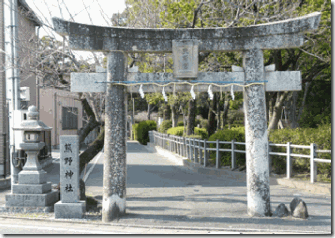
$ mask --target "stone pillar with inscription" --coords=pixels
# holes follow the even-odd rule
[[[60,136],[60,190],[61,200],[55,204],[55,218],[82,218],[86,210],[86,202],[80,200],[79,172],[79,136],[75,135],[76,136]]]

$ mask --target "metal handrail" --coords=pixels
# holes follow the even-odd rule
[[[232,156],[232,167],[235,168],[236,166],[235,153],[246,153],[246,150],[236,150],[234,145],[246,145],[246,142],[226,141],[210,141],[192,138],[183,137],[174,135],[164,136],[165,134],[157,132],[154,132],[153,135],[158,140],[154,142],[158,145],[163,145],[167,148],[166,143],[168,141],[172,142],[168,149],[182,155],[186,156],[190,159],[201,164],[202,159],[204,162],[204,166],[206,166],[207,156],[209,151],[216,151],[216,167],[219,168],[219,152],[231,152]],[[331,163],[331,160],[319,158],[316,158],[316,153],[331,153],[331,150],[316,150],[316,146],[313,142],[310,146],[300,145],[293,145],[289,142],[286,144],[278,144],[269,142],[269,155],[287,156],[287,178],[290,178],[292,173],[292,166],[291,164],[293,157],[309,158],[311,162],[311,183],[314,183],[316,181],[317,167],[316,163]],[[306,149],[310,149],[310,155],[292,153],[290,148]],[[280,152],[274,152],[270,151],[270,146],[275,147],[286,147],[286,153]],[[222,148],[218,147],[222,144],[231,144],[231,149]],[[209,148],[208,144],[216,144],[216,148]]]

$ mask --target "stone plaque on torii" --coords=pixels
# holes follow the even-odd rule
[[[86,74],[72,73],[71,78],[71,90],[79,92],[106,92],[105,150],[104,169],[102,221],[107,222],[125,213],[126,205],[126,133],[125,86],[114,83],[140,82],[180,82],[185,75],[191,83],[193,79],[199,81],[241,82],[241,86],[234,86],[235,91],[243,91],[245,110],[245,119],[247,178],[247,199],[248,215],[253,216],[271,216],[270,198],[267,124],[265,98],[265,91],[282,91],[301,90],[301,77],[299,71],[278,72],[274,71],[274,67],[264,67],[262,50],[293,48],[302,46],[304,42],[304,32],[315,30],[319,25],[321,13],[316,12],[305,16],[288,20],[239,28],[177,29],[138,29],[115,27],[103,27],[70,22],[57,18],[53,18],[53,23],[57,32],[63,36],[68,35],[71,49],[76,50],[101,51],[109,52],[107,58],[107,72]],[[126,58],[125,53],[135,53],[138,52],[165,53],[173,52],[174,62],[174,74],[161,74],[127,73]],[[233,67],[233,72],[203,73],[198,73],[194,63],[198,53],[205,51],[243,51],[243,67]],[[175,86],[165,86],[165,92],[178,91],[190,91],[191,85],[179,83]],[[159,92],[160,90],[151,85],[143,84],[143,92]],[[196,91],[207,91],[208,86],[199,85]],[[138,86],[131,86],[127,89],[133,93],[138,90]],[[212,91],[220,91],[220,87],[213,86]],[[256,82],[266,84],[252,84]]]

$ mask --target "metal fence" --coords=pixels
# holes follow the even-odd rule
[[[215,162],[216,168],[220,168],[220,152],[231,152],[231,165],[232,169],[236,169],[236,153],[247,153],[243,150],[237,150],[235,145],[245,145],[245,142],[236,142],[235,140],[229,141],[210,141],[192,138],[188,138],[172,135],[160,133],[156,131],[149,131],[150,142],[165,149],[178,154],[189,159],[194,162],[203,165],[204,167],[208,166],[209,154],[210,151],[215,151],[216,156]],[[292,173],[292,162],[295,157],[306,158],[310,159],[310,175],[311,183],[317,182],[317,163],[331,163],[331,160],[319,158],[316,157],[317,153],[331,153],[331,150],[317,150],[316,144],[312,143],[308,146],[300,145],[294,145],[289,142],[285,144],[281,144],[269,143],[269,166],[271,166],[271,155],[286,156],[286,177],[291,179]],[[308,155],[292,153],[292,148],[310,149],[310,154]],[[286,153],[278,152],[272,152],[270,147],[286,147]],[[225,144],[229,144],[231,149],[221,148],[219,146]],[[214,148],[210,148],[210,144],[215,144]]]

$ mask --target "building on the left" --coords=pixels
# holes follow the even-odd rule
[[[85,114],[83,110],[82,105],[77,93],[75,93],[41,85],[42,81],[37,78],[34,66],[34,60],[36,60],[39,34],[39,29],[43,24],[34,12],[24,0],[17,0],[18,8],[17,20],[18,24],[18,35],[17,39],[18,51],[18,59],[21,97],[20,112],[14,113],[14,120],[18,121],[27,119],[27,110],[29,106],[34,105],[39,109],[39,119],[52,129],[43,134],[43,139],[46,144],[46,148],[40,158],[51,156],[52,149],[59,147],[59,136],[64,135],[77,135],[78,133],[85,124]],[[5,177],[10,174],[10,161],[9,138],[10,133],[9,128],[9,105],[11,82],[7,74],[7,81],[5,70],[10,63],[6,62],[5,52],[6,52],[5,46],[9,44],[7,35],[11,32],[6,28],[5,18],[7,14],[9,0],[0,0],[0,46],[2,52],[0,58],[0,124],[0,179]],[[93,131],[85,142],[89,143],[95,139],[97,132]],[[20,142],[20,138],[15,138],[15,144],[17,148]],[[66,76],[67,80],[70,80],[69,76]]]

